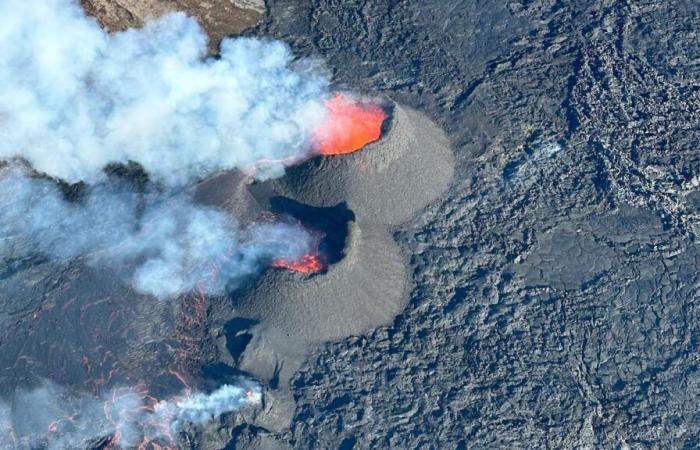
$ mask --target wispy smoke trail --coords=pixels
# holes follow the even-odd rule
[[[137,30],[107,34],[91,19],[86,18],[76,2],[68,0],[3,0],[0,6],[0,158],[23,157],[37,170],[72,183],[79,181],[93,182],[103,177],[102,168],[109,163],[137,162],[156,180],[169,184],[180,184],[212,171],[246,167],[262,160],[269,162],[256,174],[261,177],[281,175],[284,167],[280,161],[292,157],[304,157],[308,152],[308,142],[315,128],[323,118],[328,81],[297,64],[295,70],[291,69],[292,56],[287,46],[279,42],[243,38],[224,40],[219,59],[201,59],[206,53],[206,36],[195,20],[179,13],[166,16]]]
[[[78,257],[90,264],[121,268],[122,273],[138,291],[161,297],[167,297],[192,290],[196,286],[210,293],[220,293],[229,285],[259,270],[262,263],[280,257],[297,259],[312,247],[312,238],[296,224],[261,223],[243,231],[239,229],[234,218],[218,210],[194,204],[186,194],[136,193],[127,186],[113,183],[93,185],[77,202],[66,202],[55,183],[41,178],[30,178],[22,169],[8,168],[0,171],[0,255],[10,259],[38,253],[66,262]]]
[[[174,402],[162,402],[157,405],[155,410],[157,414],[171,418],[170,422],[173,429],[178,429],[185,423],[203,424],[216,418],[227,412],[238,410],[247,405],[261,403],[261,393],[258,386],[249,383],[239,386],[225,385],[210,394],[197,393]]]
[[[261,387],[251,381],[242,381],[239,386],[225,385],[208,394],[202,393],[186,394],[161,401],[152,401],[147,392],[135,388],[114,390],[104,398],[73,394],[53,384],[48,383],[34,390],[17,394],[11,403],[0,403],[0,448],[30,448],[65,449],[86,448],[100,439],[109,440],[118,448],[130,448],[146,440],[159,440],[166,443],[174,440],[177,433],[188,423],[202,425],[225,414],[256,406],[261,402]]]

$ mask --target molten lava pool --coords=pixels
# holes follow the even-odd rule
[[[292,261],[280,258],[273,261],[271,265],[274,268],[290,270],[303,273],[320,273],[326,269],[326,265],[317,254],[311,253],[307,253],[297,260]]]
[[[379,105],[360,101],[342,93],[336,93],[327,103],[328,114],[323,124],[315,133],[312,139],[315,152],[321,155],[337,155],[351,153],[361,149],[366,145],[377,140],[381,137],[381,128],[388,115]]]

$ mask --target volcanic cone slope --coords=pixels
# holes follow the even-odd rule
[[[393,120],[384,138],[360,151],[349,155],[316,158],[292,169],[283,178],[251,186],[251,190],[262,202],[274,195],[281,195],[309,205],[320,207],[331,207],[345,202],[354,213],[355,221],[350,224],[345,246],[345,257],[322,274],[308,275],[271,269],[246,289],[233,295],[237,313],[256,322],[252,330],[253,337],[242,355],[240,368],[268,380],[274,378],[283,387],[302,362],[310,346],[359,334],[391,321],[404,306],[411,284],[405,258],[391,236],[392,227],[408,220],[447,188],[453,173],[453,157],[445,134],[422,113],[396,105],[393,112]]]
[[[441,129],[422,113],[409,108],[396,105],[393,110],[391,127],[384,138],[367,146],[361,151],[341,156],[317,158],[290,170],[287,176],[266,184],[275,192],[315,206],[330,206],[345,201],[358,217],[358,221],[387,225],[397,225],[406,221],[445,191],[452,178],[454,161],[447,137]]]
[[[263,211],[260,204],[250,193],[247,188],[249,181],[248,177],[239,171],[226,171],[211,176],[199,183],[194,190],[194,197],[198,203],[216,207],[227,212],[244,226],[248,225],[258,217]]]

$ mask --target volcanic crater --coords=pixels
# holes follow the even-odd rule
[[[443,131],[422,113],[398,104],[390,104],[391,117],[384,124],[381,138],[358,151],[335,156],[318,156],[289,169],[283,178],[261,182],[244,182],[246,189],[234,189],[236,201],[224,201],[224,206],[261,211],[290,216],[321,237],[318,250],[327,265],[317,273],[272,268],[229,295],[235,319],[225,325],[220,345],[230,352],[238,369],[268,384],[275,391],[268,391],[267,409],[258,417],[260,425],[271,430],[284,430],[293,414],[294,403],[288,390],[289,380],[300,367],[311,350],[325,342],[359,334],[388,323],[402,310],[412,286],[405,255],[391,236],[395,228],[408,220],[446,190],[452,178],[454,161],[448,140]],[[228,173],[207,181],[203,190],[211,202],[213,192],[220,192],[215,197],[225,200],[227,189],[241,183],[240,174]],[[430,176],[425,175],[424,167],[431,167]]]

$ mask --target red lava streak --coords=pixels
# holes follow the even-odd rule
[[[337,93],[326,104],[328,114],[323,124],[314,134],[312,140],[316,153],[323,155],[335,155],[351,153],[361,149],[366,145],[379,139],[381,135],[381,126],[388,116],[379,105],[356,100],[345,94]]]
[[[317,254],[312,253],[308,253],[296,260],[292,261],[280,258],[273,261],[271,265],[274,268],[285,269],[305,273],[318,273],[323,271],[326,267],[325,263],[320,258]]]

